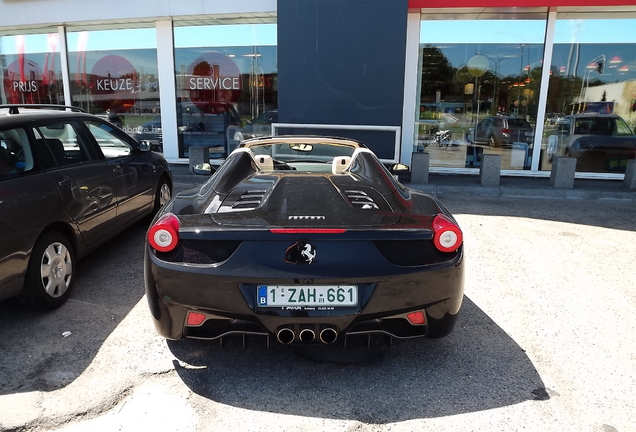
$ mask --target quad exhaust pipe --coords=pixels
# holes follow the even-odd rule
[[[289,327],[283,327],[277,330],[276,336],[278,341],[283,344],[288,344],[292,343],[295,337],[294,331]]]
[[[336,329],[332,327],[325,327],[320,331],[320,335],[319,335],[321,343],[329,344],[334,343],[338,336],[338,333]]]
[[[337,329],[333,327],[323,327],[317,335],[313,328],[309,327],[302,327],[296,336],[296,334],[293,327],[289,326],[282,326],[276,332],[276,339],[282,344],[291,344],[297,337],[300,342],[306,344],[314,342],[318,336],[321,343],[328,344],[334,343],[337,339],[339,334]]]
[[[309,328],[305,328],[300,331],[299,336],[300,341],[304,343],[309,343],[313,341],[315,339],[316,335],[314,331]]]

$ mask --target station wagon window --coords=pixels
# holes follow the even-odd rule
[[[116,136],[113,132],[114,129],[110,126],[106,124],[98,122],[87,121],[85,123],[91,133],[94,137],[102,151],[106,159],[126,156],[131,154],[131,148],[125,141]]]
[[[616,122],[616,135],[619,136],[632,136],[633,134],[632,130],[629,127],[626,123],[626,122],[621,119],[617,119]]]
[[[96,159],[94,152],[91,151],[83,136],[78,131],[78,125],[74,122],[58,122],[35,127],[33,132],[36,138],[35,143],[39,155],[44,169],[75,164]]]
[[[22,173],[34,170],[34,160],[25,129],[19,128],[17,129],[9,129],[0,131],[0,179],[13,177]]]

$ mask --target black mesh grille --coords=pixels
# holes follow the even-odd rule
[[[348,198],[350,202],[355,208],[364,209],[378,209],[379,207],[367,193],[363,191],[357,190],[345,190],[344,192],[346,197]]]
[[[202,241],[182,241],[175,250],[166,253],[156,252],[157,256],[164,261],[173,262],[179,262],[195,264],[214,264],[224,261],[229,258],[242,242],[231,240],[220,240]]]
[[[438,250],[434,245],[433,240],[388,240],[386,241],[375,241],[374,244],[386,259],[394,265],[403,266],[419,266],[439,263],[447,261],[454,257],[456,253],[445,253]]]

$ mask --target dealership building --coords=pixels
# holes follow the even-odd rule
[[[628,0],[517,0],[514,7],[500,0],[443,2],[439,0],[240,0],[231,1],[120,0],[91,4],[77,0],[17,1],[0,0],[0,104],[69,104],[109,119],[134,137],[156,142],[171,163],[187,163],[191,147],[208,148],[212,158],[223,158],[244,138],[274,134],[303,134],[348,136],[363,141],[384,161],[411,164],[414,153],[427,153],[431,172],[466,174],[478,172],[484,154],[500,154],[502,175],[549,176],[555,156],[577,156],[577,178],[623,179],[628,160],[636,158],[636,6]]]

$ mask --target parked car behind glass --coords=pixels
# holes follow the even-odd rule
[[[241,126],[241,120],[239,115],[233,105],[227,102],[219,101],[198,102],[186,101],[177,101],[177,115],[179,139],[182,143],[184,133],[193,132],[211,132],[212,128],[208,123],[209,119],[217,116],[222,117],[221,127],[225,130],[229,125]],[[137,127],[135,132],[131,134],[138,141],[144,140],[148,141],[159,151],[163,151],[163,140],[161,116],[159,115],[151,120]]]
[[[534,136],[534,132],[532,127],[529,122],[522,118],[498,116],[488,117],[481,120],[474,129],[472,139],[474,143],[483,144],[487,144],[492,147],[510,146],[514,143],[525,143],[530,146],[533,142]]]
[[[627,160],[635,158],[636,150],[636,136],[626,123],[619,115],[611,114],[585,113],[587,114],[569,115],[562,118],[558,121],[556,132],[549,137],[547,152],[550,163],[557,156],[577,157],[577,171],[625,171]]]
[[[240,131],[235,134],[234,139],[240,142],[246,139],[269,136],[271,133],[271,124],[278,122],[278,110],[270,110],[262,113],[248,122]]]
[[[58,105],[55,109],[30,109],[38,106],[0,105],[0,300],[15,296],[25,305],[37,309],[50,309],[60,306],[69,297],[76,272],[77,260],[137,221],[154,213],[171,198],[172,179],[168,164],[161,155],[151,152],[148,143],[138,143],[121,130],[96,116],[75,109],[71,112]]]

